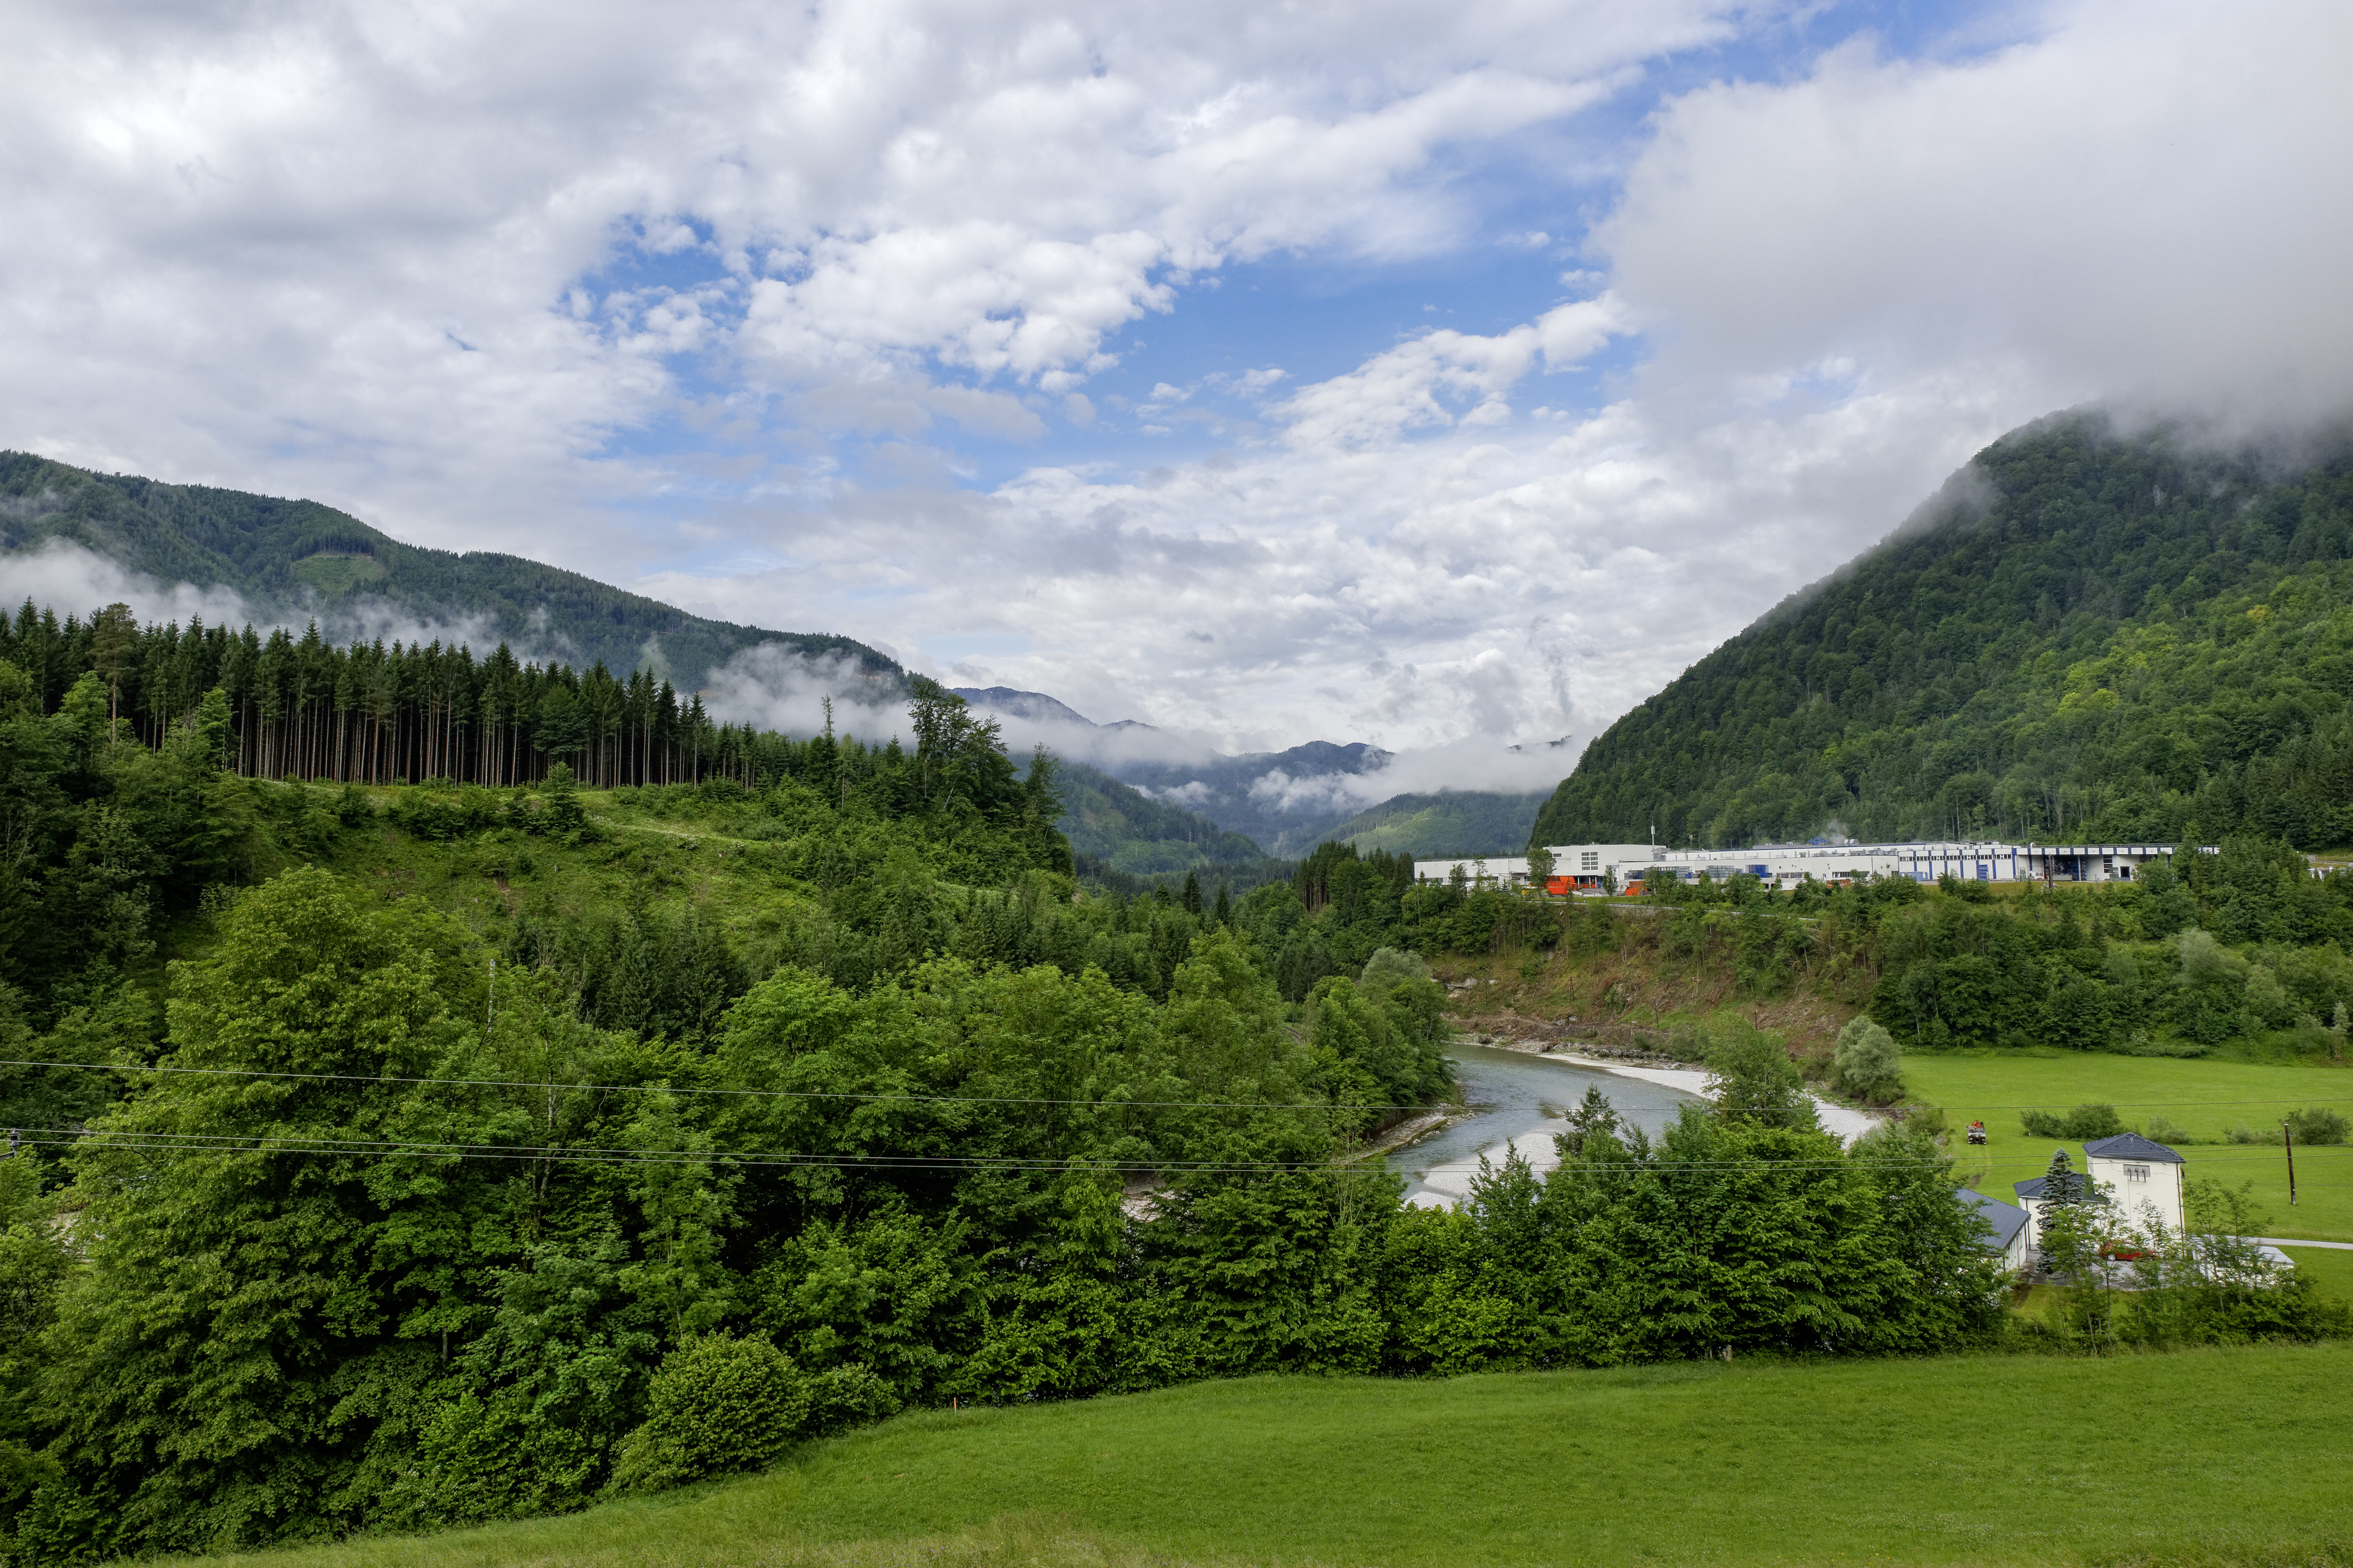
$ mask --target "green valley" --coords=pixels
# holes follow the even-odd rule
[[[0,1552],[25,1564],[287,1549],[283,1562],[1263,1560],[1372,1562],[1715,1560],[2236,1561],[2336,1553],[2325,1419],[2277,1393],[2334,1373],[2353,1328],[2353,1270],[2310,1248],[2278,1279],[2200,1265],[2232,1219],[2315,1240],[2353,1235],[2343,1066],[2353,1008],[2353,875],[2316,876],[2250,804],[2218,844],[2102,887],[1677,881],[1630,903],[1415,876],[1414,851],[1524,832],[1535,800],[1440,792],[1373,809],[1293,863],[1095,767],[1008,752],[999,723],[919,676],[881,736],[723,722],[655,670],[134,621],[117,606],[88,620],[23,610],[0,637],[0,1115],[18,1140],[0,1166]],[[2052,724],[2197,695],[2219,715],[2257,686],[2286,718],[2149,809],[2330,796],[2325,605],[2266,579],[2261,616],[2237,604],[2175,584],[2147,685],[2084,655]],[[2138,1291],[2008,1276],[1953,1190],[2032,1176],[2079,1106],[2183,1145],[2200,1239],[2174,1237]],[[1381,1141],[1462,1114],[1461,1034],[1707,1063],[1714,1093],[1638,1126],[1595,1093],[1557,1115],[1556,1160],[1490,1162],[1454,1208],[1415,1205]],[[1705,665],[1661,699],[1662,715],[1726,703],[1710,741],[1670,725],[1599,758],[1753,760],[1788,740]],[[2076,1437],[2084,1412],[2195,1408],[2126,1484]],[[2274,1189],[2277,1109],[2305,1117],[2297,1204]],[[1808,1090],[1894,1113],[1851,1142],[1824,1131]],[[1659,1506],[1662,1456],[1707,1475],[1714,1511]],[[380,557],[343,545],[301,558],[348,592]],[[1343,1482],[1305,1500],[1282,1457],[1308,1451]],[[2012,698],[1998,643],[1966,679]],[[1613,776],[1590,755],[1545,812]],[[1964,635],[1908,607],[1924,646]],[[1854,743],[1896,746],[1904,709]],[[2069,767],[2111,756],[2094,723]],[[2021,1423],[2056,1396],[2072,1420]]]

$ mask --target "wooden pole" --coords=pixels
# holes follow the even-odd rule
[[[2289,1203],[2293,1207],[2296,1203],[2296,1191],[2293,1158],[2293,1143],[2292,1131],[2287,1122],[2283,1121],[2283,1136],[2285,1152],[2288,1183]]]

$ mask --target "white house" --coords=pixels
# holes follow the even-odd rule
[[[2129,1220],[2139,1223],[2146,1209],[2153,1211],[2157,1223],[2171,1233],[2180,1235],[2186,1226],[2183,1195],[2185,1160],[2174,1151],[2136,1133],[2129,1132],[2084,1144],[2087,1174],[2094,1190],[2104,1189]]]
[[[2128,1132],[2083,1144],[2084,1162],[2079,1173],[2086,1180],[2088,1190],[2116,1205],[2126,1221],[2137,1224],[2153,1215],[2154,1223],[2177,1235],[2184,1229],[2183,1176],[2186,1161],[2174,1151],[2136,1133]],[[2039,1249],[2045,1177],[2014,1184],[2014,1191],[2028,1217],[2025,1231],[2025,1247]]]

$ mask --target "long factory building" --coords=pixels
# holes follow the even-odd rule
[[[1930,884],[1944,876],[1986,882],[2044,881],[2075,883],[2134,880],[2148,862],[2172,856],[2171,845],[2041,845],[1985,842],[1931,843],[1773,845],[1737,849],[1672,849],[1651,845],[1586,844],[1550,847],[1555,867],[1546,890],[1557,894],[1600,890],[1611,877],[1620,889],[1640,880],[1650,868],[1666,868],[1687,882],[1706,874],[1720,881],[1741,873],[1784,889],[1810,879],[1829,883],[1871,877],[1902,877]],[[1471,880],[1525,887],[1529,867],[1524,856],[1416,861],[1418,879],[1450,880],[1459,866]]]

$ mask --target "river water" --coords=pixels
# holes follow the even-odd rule
[[[1460,1043],[1448,1050],[1471,1113],[1388,1157],[1390,1164],[1408,1179],[1407,1201],[1430,1206],[1451,1205],[1466,1194],[1482,1154],[1499,1165],[1509,1145],[1540,1173],[1557,1163],[1551,1141],[1588,1086],[1599,1086],[1622,1119],[1656,1135],[1678,1115],[1677,1107],[1699,1098],[1675,1089],[1533,1054]]]

